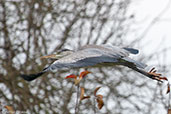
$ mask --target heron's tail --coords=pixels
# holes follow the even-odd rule
[[[129,67],[130,66],[135,66],[139,68],[144,69],[147,65],[138,61],[136,61],[128,57],[125,57],[121,59],[125,60],[124,65]]]
[[[44,69],[44,70],[38,73],[34,74],[30,74],[28,75],[24,74],[20,75],[23,79],[27,81],[31,81],[41,76],[45,73],[47,72],[47,68]]]

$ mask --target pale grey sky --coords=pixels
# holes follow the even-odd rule
[[[161,47],[164,47],[162,48],[171,47],[171,4],[169,5],[168,6],[170,0],[141,0],[139,1],[134,1],[130,8],[131,9],[130,11],[134,13],[135,13],[135,18],[138,23],[139,21],[138,25],[140,29],[140,31],[139,29],[140,35],[143,31],[155,17],[159,15],[161,16],[157,19],[159,19],[152,27],[148,32],[145,37],[146,41],[142,42],[145,43],[145,44],[150,41],[155,41],[155,43],[153,42],[147,44],[152,47],[155,48],[161,43],[165,44]],[[160,15],[162,13],[161,12],[167,7],[167,9]],[[150,53],[150,50],[149,51]]]
[[[157,52],[165,48],[170,48],[167,52],[165,56],[161,56],[159,59],[159,63],[162,64],[167,64],[171,65],[171,23],[171,0],[141,0],[135,1],[137,0],[133,1],[130,7],[130,13],[134,13],[135,15],[135,19],[137,23],[138,30],[138,34],[136,35],[141,35],[143,32],[149,25],[154,19],[155,17],[159,16],[159,17],[155,23],[149,30],[145,36],[145,40],[144,38],[140,45],[146,47],[140,50],[143,54],[147,55],[154,51],[155,52]],[[171,79],[171,72],[167,74],[169,78],[170,81]],[[148,64],[156,64],[158,63],[154,63],[155,61],[153,62],[149,62]],[[165,63],[162,62],[164,61]]]

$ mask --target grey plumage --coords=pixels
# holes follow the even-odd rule
[[[145,68],[143,67],[147,66],[139,62],[135,61],[128,57],[130,53],[134,54],[138,54],[134,52],[137,49],[127,48],[121,48],[113,46],[105,45],[86,45],[78,50],[58,60],[57,60],[52,64],[51,64],[47,70],[51,70],[63,68],[76,68],[85,67],[94,66],[94,65],[98,66],[98,64],[103,63],[112,63],[119,64],[123,65],[121,61],[122,60],[124,60],[124,62],[129,61],[127,62],[135,63],[136,66],[140,68]]]
[[[124,47],[119,47],[107,45],[87,45],[82,47],[77,50],[73,51],[69,50],[71,51],[67,54],[65,52],[65,55],[61,57],[46,68],[42,71],[41,71],[40,75],[35,75],[35,73],[33,77],[33,74],[31,75],[21,75],[24,79],[30,81],[33,79],[33,80],[46,72],[55,70],[68,69],[74,68],[93,67],[99,67],[100,65],[107,66],[111,65],[109,66],[119,65],[123,65],[128,67],[139,72],[137,69],[143,69],[147,66],[146,65],[140,62],[134,60],[128,57],[130,53],[131,54],[138,54],[138,50],[136,49]],[[28,79],[29,76],[30,76],[31,79]],[[141,71],[140,73],[142,73]]]

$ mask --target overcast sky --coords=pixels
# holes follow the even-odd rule
[[[146,47],[140,50],[144,53],[142,54],[147,54],[147,55],[154,51],[157,51],[155,52],[162,50],[162,49],[171,47],[171,0],[137,0],[139,1],[134,0],[131,5],[130,8],[130,12],[135,14],[135,19],[138,24],[138,30],[139,28],[138,34],[140,35],[149,25],[155,17],[159,16],[158,21],[153,25],[145,36],[145,38],[141,43],[142,46],[144,46]],[[171,49],[167,52],[166,56],[161,57],[159,62],[161,63],[159,64],[167,64],[171,65]],[[170,81],[171,79],[171,73],[170,73],[166,75],[170,75],[169,78]],[[163,63],[163,61],[164,59],[165,63]]]

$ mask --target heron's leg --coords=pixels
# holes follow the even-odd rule
[[[160,73],[156,73],[156,72],[155,68],[153,68],[148,72],[143,69],[138,68],[133,66],[134,67],[130,66],[128,67],[144,75],[144,76],[148,76],[147,77],[152,79],[155,80],[160,81],[158,82],[163,82],[163,80],[168,81],[166,77],[161,76],[161,74]]]

